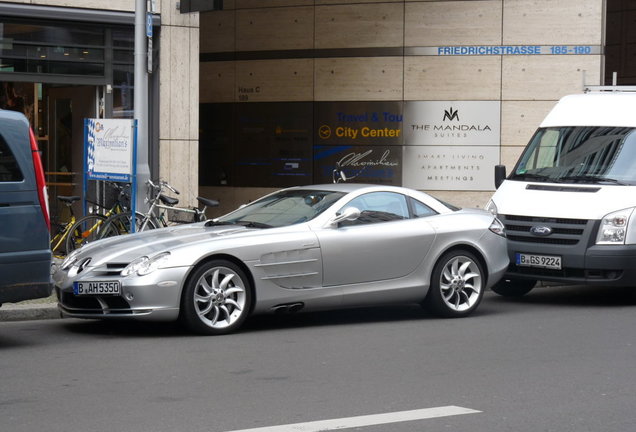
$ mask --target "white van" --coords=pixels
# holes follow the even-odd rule
[[[507,177],[503,166],[495,167],[495,182],[497,189],[486,207],[504,222],[508,238],[509,268],[504,278],[493,290],[504,296],[521,296],[530,291],[538,280],[566,283],[612,286],[636,286],[636,89],[621,90],[617,87],[597,87],[583,94],[567,96],[561,99],[543,121],[523,152],[512,172]]]

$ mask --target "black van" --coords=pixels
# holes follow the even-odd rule
[[[44,172],[36,141],[27,119],[23,114],[6,110],[0,110],[0,304],[50,296],[53,288],[51,277],[50,222]]]

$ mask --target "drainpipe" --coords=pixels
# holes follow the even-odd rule
[[[146,200],[147,192],[146,181],[150,179],[149,160],[148,126],[149,128],[147,54],[149,38],[146,33],[147,0],[135,0],[135,32],[134,55],[134,116],[137,121],[137,147],[136,170],[137,185],[136,194],[136,211],[145,212],[149,209]]]

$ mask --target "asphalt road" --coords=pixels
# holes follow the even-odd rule
[[[415,305],[251,319],[242,333],[221,337],[195,337],[168,325],[60,320],[0,322],[0,428],[3,432],[34,431],[223,432],[309,422],[295,431],[321,430],[318,420],[341,419],[346,428],[356,423],[346,420],[352,417],[389,413],[391,423],[378,425],[372,416],[370,424],[349,429],[365,432],[427,432],[570,431],[636,431],[636,300],[628,289],[563,288],[537,289],[522,300],[510,301],[488,292],[477,314],[463,320],[445,320],[432,317]],[[468,414],[401,422],[390,413],[451,406],[469,409]]]

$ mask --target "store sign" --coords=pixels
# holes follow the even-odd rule
[[[501,105],[499,101],[414,101],[405,103],[405,119],[404,123],[405,145],[446,145],[450,146],[463,145],[499,145],[500,139],[500,119]]]
[[[406,55],[431,56],[490,56],[547,55],[599,55],[603,53],[602,47],[598,45],[477,45],[475,46],[441,46],[419,47],[411,47],[407,48]]]
[[[399,102],[323,102],[315,104],[314,133],[314,180],[318,183],[332,181],[332,172],[339,163],[350,182],[401,185],[402,145],[404,141],[403,124],[403,104]]]
[[[86,175],[89,180],[107,180],[125,182],[132,181],[133,168],[134,144],[135,137],[134,130],[134,120],[120,119],[85,119],[85,147]]]
[[[318,145],[334,144],[365,145],[401,145],[403,141],[403,124],[402,103],[396,102],[344,102],[338,103],[326,102],[316,104],[315,121],[315,128],[317,132],[316,141]]]
[[[333,172],[336,166],[340,166],[349,182],[382,184],[400,186],[402,179],[402,146],[327,146],[315,145],[314,150],[314,159],[316,167],[314,173],[316,183],[331,183],[333,179]]]
[[[499,163],[500,139],[500,121],[501,105],[499,101],[414,101],[405,103],[405,146],[403,156],[403,181],[405,186],[417,189],[434,190],[480,190],[484,191],[493,189],[493,166]]]
[[[403,182],[404,186],[416,189],[429,190],[452,190],[481,191],[494,190],[493,167],[499,163],[499,146],[493,146],[405,146],[403,156]]]

